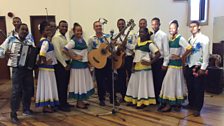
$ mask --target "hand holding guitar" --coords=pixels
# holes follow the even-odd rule
[[[106,65],[107,59],[113,52],[111,52],[111,46],[114,46],[114,44],[111,44],[101,43],[99,47],[99,48],[93,50],[88,53],[88,59],[91,64],[92,65],[97,68],[100,69],[104,67]],[[116,43],[116,41],[126,29],[134,23],[134,21],[132,18],[128,23],[126,27],[123,28],[121,32],[119,32],[119,34],[114,38],[113,38],[111,43]],[[106,37],[105,39],[107,40]],[[109,43],[108,41],[107,43]]]

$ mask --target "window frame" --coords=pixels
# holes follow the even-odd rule
[[[209,0],[204,0],[206,1],[205,5],[206,3],[205,8],[205,15],[206,19],[204,20],[197,20],[199,21],[201,26],[206,25],[208,25],[209,16],[208,18],[209,14]],[[191,14],[192,16],[191,12],[191,8],[192,10],[191,3],[193,2],[190,2],[194,0],[188,0],[188,18],[187,25],[189,26],[191,21],[194,21],[192,20],[191,19]],[[199,12],[200,14],[200,9]]]

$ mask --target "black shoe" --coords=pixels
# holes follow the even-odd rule
[[[119,103],[124,103],[124,101],[125,103],[124,98],[121,98],[119,101]]]
[[[165,107],[167,105],[165,104],[159,104],[159,108],[158,106],[157,111],[159,111]]]
[[[33,111],[31,110],[26,110],[24,111],[23,112],[23,116],[29,116],[33,115]]]
[[[43,110],[43,113],[53,113],[55,111],[51,108],[43,108],[42,112]]]
[[[127,103],[126,106],[135,106],[135,105],[131,103]]]
[[[21,123],[17,117],[18,116],[13,116],[12,118],[11,116],[11,121],[14,125],[15,124],[19,125]]]
[[[173,110],[177,112],[180,112],[181,110],[181,106],[179,105],[175,106],[174,106]]]
[[[87,106],[89,106],[91,104],[89,103],[83,103]]]
[[[59,107],[57,106],[51,106],[52,110],[55,112],[59,110]]]
[[[14,125],[15,124],[19,125],[20,123],[19,118],[18,120],[16,112],[11,112],[10,115],[11,121]]]
[[[159,112],[170,112],[172,109],[172,107],[165,107],[161,109],[160,108]]]
[[[74,108],[76,106],[68,103],[67,102],[66,107]]]
[[[76,105],[76,108],[84,109],[88,109],[89,108],[85,105],[81,107],[82,106]]]
[[[99,104],[101,106],[105,106],[106,105],[104,101],[100,101]]]
[[[194,111],[193,113],[194,117],[199,117],[200,115],[200,111]]]
[[[143,106],[137,106],[136,109],[141,109],[145,108],[145,105],[141,105]]]
[[[181,106],[185,109],[189,109],[192,110],[194,108],[192,106],[188,104],[188,105]]]
[[[119,106],[121,104],[119,103],[115,100],[114,104],[115,106]],[[113,101],[110,101],[110,104],[113,104]]]
[[[72,110],[68,107],[59,107],[59,110],[65,112],[70,112]]]

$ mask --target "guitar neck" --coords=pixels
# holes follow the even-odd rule
[[[117,40],[123,33],[128,27],[129,26],[127,26],[123,28],[115,38],[113,38],[113,40]]]
[[[128,35],[131,33],[129,32],[133,29],[130,28],[127,33],[122,43],[123,48],[127,43],[127,41]]]
[[[119,33],[113,40],[115,40],[115,41],[123,34],[126,29],[134,23],[134,20],[132,18],[127,24]]]

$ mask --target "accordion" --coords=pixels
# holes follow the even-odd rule
[[[14,44],[13,42],[10,50],[11,52],[11,57],[10,57],[8,62],[8,66],[15,67],[23,67],[31,70],[34,69],[36,62],[37,55],[39,51],[37,51],[39,50],[31,45],[26,45],[20,42],[14,42]]]

